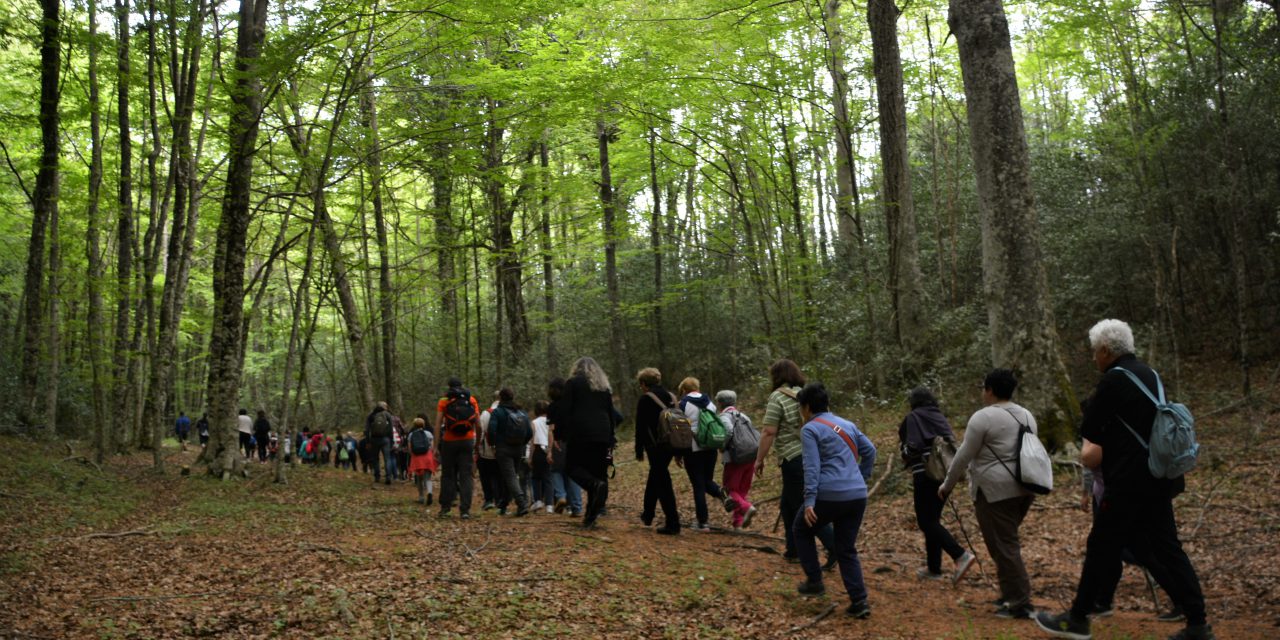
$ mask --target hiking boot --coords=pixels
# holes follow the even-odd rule
[[[1174,604],[1170,610],[1159,614],[1156,618],[1158,621],[1165,622],[1180,622],[1185,620],[1185,615],[1178,605]]]
[[[1092,618],[1103,618],[1112,616],[1115,613],[1112,605],[1099,602],[1092,607],[1089,612],[1089,616]]]
[[[1076,618],[1068,611],[1055,615],[1045,612],[1036,613],[1034,617],[1035,624],[1044,631],[1055,637],[1073,640],[1090,640],[1091,636],[1089,620]]]
[[[725,496],[722,502],[725,511],[730,513],[734,511],[738,508],[738,504],[736,500],[730,496]]]
[[[797,584],[797,592],[802,595],[809,596],[819,596],[825,594],[825,587],[823,582],[819,581],[815,582],[806,580]]]
[[[427,497],[426,505],[428,506],[432,506],[433,502],[433,494],[428,494]]]
[[[999,618],[1006,619],[1030,619],[1036,612],[1029,604],[1012,607],[1005,603],[995,610],[994,615]],[[1088,640],[1088,636],[1084,636],[1082,640]],[[1063,637],[1075,637],[1073,636],[1060,636]]]
[[[743,516],[743,519],[741,527],[745,529],[750,526],[753,518],[757,511],[755,507],[751,505],[747,510]]]
[[[568,505],[568,501],[564,498],[560,498],[555,502],[554,509],[554,513],[558,514],[563,513]]]
[[[470,520],[471,518],[471,514],[469,513],[463,513],[460,515],[460,519],[465,520]]]
[[[680,531],[680,527],[678,526],[665,525],[654,530],[656,534],[667,535],[678,535]]]
[[[867,600],[861,600],[861,601],[853,603],[845,609],[845,614],[856,619],[865,619],[870,617],[871,613],[871,609]]]
[[[783,559],[789,564],[799,564],[800,560],[799,561],[798,555],[783,553]]]
[[[1173,635],[1167,640],[1214,640],[1215,636],[1213,633],[1211,625],[1205,624],[1199,625],[1189,625]]]
[[[516,511],[515,516],[518,517],[524,517],[530,513],[530,508],[521,508]]]
[[[486,511],[491,510],[495,507],[494,503],[491,501],[487,501],[483,503],[482,510]]]
[[[965,551],[961,557],[957,558],[955,562],[956,566],[952,578],[952,585],[957,585],[971,567],[977,558],[972,552]]]
[[[945,575],[940,572],[935,573],[931,571],[926,567],[919,568],[916,573],[918,579],[934,581],[939,581],[944,579]]]
[[[694,525],[693,529],[697,531],[704,532],[708,532],[712,529],[709,524],[705,522],[699,522]]]
[[[441,509],[438,514],[438,518],[446,518],[451,517],[451,511],[448,509]]]
[[[655,516],[656,515],[650,514],[641,514],[640,519],[642,523],[646,528],[652,526]]]
[[[499,516],[506,516],[507,514],[507,510],[504,506],[503,508],[499,508],[497,512]]]

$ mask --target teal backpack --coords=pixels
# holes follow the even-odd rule
[[[1121,367],[1115,367],[1128,377],[1155,405],[1156,411],[1149,442],[1142,439],[1136,431],[1121,418],[1121,422],[1148,451],[1148,469],[1155,478],[1172,479],[1177,478],[1194,469],[1197,462],[1199,447],[1195,437],[1193,416],[1184,404],[1167,402],[1159,375],[1155,373],[1157,393],[1153,394],[1147,386],[1133,373]]]

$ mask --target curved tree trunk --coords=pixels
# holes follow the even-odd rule
[[[1000,0],[951,0],[949,21],[959,47],[982,226],[983,267],[993,364],[1020,372],[1019,402],[1035,412],[1042,437],[1052,448],[1070,441],[1079,409],[1064,365],[1060,357],[1040,245],[1040,231],[1031,183],[1030,164],[1006,17]]]

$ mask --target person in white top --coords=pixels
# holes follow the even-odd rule
[[[700,392],[700,383],[698,379],[687,376],[679,385],[678,392],[681,397],[679,405],[690,421],[695,435],[691,453],[684,454],[684,466],[693,490],[697,522],[694,529],[705,531],[710,529],[706,497],[708,494],[718,499],[730,511],[736,506],[736,502],[727,501],[726,496],[721,487],[714,480],[718,451],[714,449],[703,449],[698,445],[696,436],[698,428],[699,414],[703,411],[710,411],[715,414],[716,408],[709,398]]]
[[[495,390],[493,401],[490,406],[481,413],[478,419],[479,427],[476,434],[476,465],[483,496],[483,511],[493,509],[497,503],[502,502],[501,498],[505,491],[498,471],[495,446],[488,437],[488,428],[492,410],[498,406],[497,394]]]
[[[253,456],[253,441],[252,437],[253,427],[253,420],[248,414],[247,409],[241,408],[237,417],[237,430],[239,434],[239,445],[246,458],[251,459]]]
[[[548,402],[540,400],[535,403],[534,411],[535,417],[532,422],[533,436],[530,445],[532,494],[534,501],[532,507],[535,512],[540,509],[545,509],[549,513],[553,512],[554,494],[550,472],[551,456],[551,437],[547,419]]]

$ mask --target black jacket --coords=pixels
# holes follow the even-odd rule
[[[672,394],[659,384],[649,388],[649,392],[654,394],[664,403],[660,406],[647,394],[641,395],[637,401],[635,419],[635,445],[638,456],[642,451],[655,447],[654,434],[657,430],[659,415],[663,409],[674,404],[675,400]]]
[[[1101,467],[1105,484],[1105,495],[1116,496],[1147,497],[1169,496],[1181,490],[1183,479],[1172,480],[1158,479],[1151,475],[1147,464],[1148,454],[1143,444],[1149,440],[1155,414],[1154,403],[1117,367],[1122,367],[1136,375],[1156,395],[1156,374],[1149,366],[1132,354],[1119,357],[1104,373],[1085,409],[1081,430],[1083,437],[1101,446],[1103,451]],[[1137,436],[1130,432],[1131,427]]]
[[[954,439],[954,433],[949,423],[939,408],[935,406],[925,406],[914,409],[905,417],[898,430],[900,449],[904,462],[909,467],[923,463],[929,452],[932,439],[937,436]]]
[[[557,420],[557,438],[562,438],[571,443],[602,443],[612,445],[615,441],[614,431],[616,411],[612,403],[612,395],[610,391],[592,391],[585,377],[575,376],[567,381],[563,394],[559,401]]]

